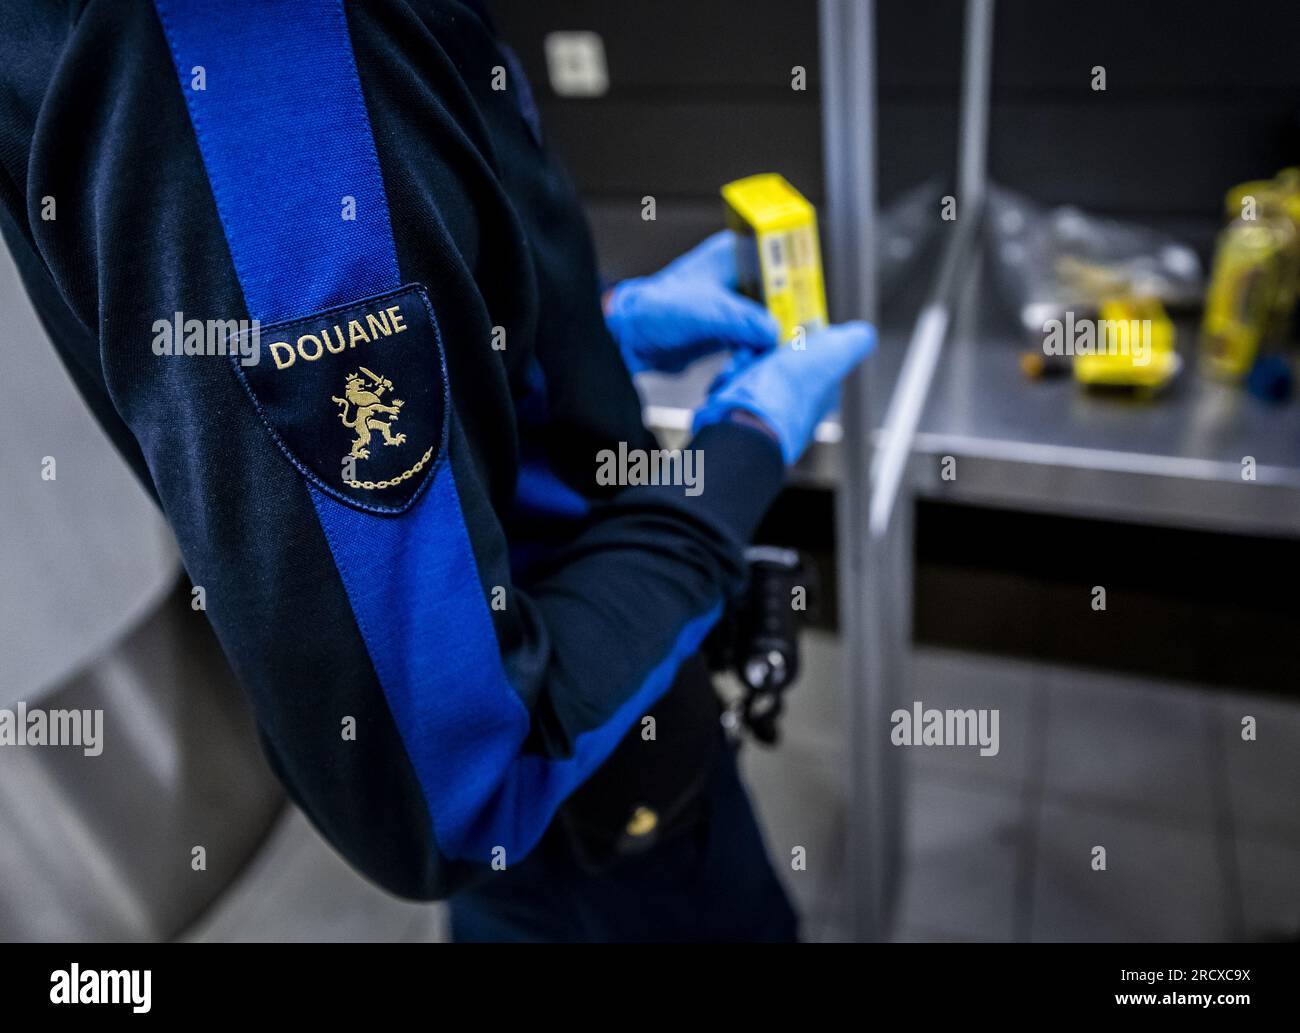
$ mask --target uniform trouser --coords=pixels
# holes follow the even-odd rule
[[[734,748],[722,750],[707,787],[700,819],[695,826],[596,875],[581,866],[564,831],[555,824],[526,860],[451,898],[452,937],[459,942],[665,942],[718,941],[791,942],[797,937],[797,918],[767,856],[752,808],[737,770]]]

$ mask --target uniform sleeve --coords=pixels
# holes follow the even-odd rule
[[[707,428],[693,443],[702,491],[651,483],[593,493],[580,527],[526,582],[514,579],[504,519],[519,472],[517,344],[494,350],[494,330],[506,324],[511,343],[530,340],[539,284],[526,226],[507,197],[508,175],[488,142],[493,114],[465,96],[465,67],[492,59],[486,34],[452,56],[432,24],[394,2],[352,17],[338,4],[263,4],[232,17],[182,0],[112,4],[90,2],[74,27],[33,129],[24,224],[52,284],[87,331],[78,362],[101,370],[108,397],[135,440],[212,624],[249,695],[271,761],[293,797],[339,850],[377,882],[407,897],[439,897],[494,860],[518,861],[534,846],[560,806],[664,692],[744,579],[741,548],[782,481],[780,451],[764,433],[735,423]],[[632,390],[608,339],[595,340],[600,358],[574,364],[573,384],[625,402]],[[596,480],[602,463],[623,462],[617,427],[575,429],[568,459]],[[580,329],[599,321],[594,271],[582,267],[565,289],[581,298]],[[58,198],[58,219],[40,219],[41,197]]]

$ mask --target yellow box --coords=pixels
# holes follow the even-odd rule
[[[789,343],[800,328],[809,335],[825,327],[828,321],[815,208],[779,174],[759,174],[728,183],[721,189],[726,208],[726,223],[737,235],[738,289],[764,304],[780,326],[782,342]]]
[[[1090,354],[1075,354],[1073,367],[1075,379],[1081,383],[1096,387],[1126,387],[1154,391],[1165,386],[1178,372],[1181,364],[1175,349],[1175,327],[1161,302],[1155,297],[1113,297],[1102,301],[1095,324],[1097,352]],[[1140,349],[1134,346],[1138,334],[1146,338]]]

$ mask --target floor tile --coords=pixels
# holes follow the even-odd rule
[[[1228,932],[1225,883],[1216,837],[1208,832],[1165,824],[1134,816],[1045,801],[1040,813],[1034,857],[1031,938],[1036,941],[1192,941],[1224,939]],[[1092,851],[1096,845],[1106,848],[1106,871],[1092,870]]]
[[[855,942],[854,936],[848,926],[843,924],[828,924],[819,928],[814,936],[806,932],[803,935],[803,942],[812,943],[835,944],[845,944]]]
[[[773,864],[805,919],[822,919],[822,902],[828,899],[842,871],[844,776],[840,763],[787,749],[769,750],[748,743],[741,753],[742,772],[750,790]],[[804,847],[807,869],[798,872],[792,869],[792,849]]]
[[[907,926],[897,931],[892,938],[892,942],[901,943],[939,943],[978,942],[979,938],[974,938],[949,931],[920,926]]]
[[[837,637],[825,631],[806,629],[801,636],[801,668],[799,677],[786,696],[781,728],[784,743],[842,754],[848,749],[842,656]]]
[[[1195,687],[1162,684],[1128,677],[1054,668],[1048,673],[1049,695],[1045,749],[1045,795],[1050,800],[1105,807],[1207,830],[1213,826],[1213,766],[1209,762],[1209,730],[1214,710],[1214,695]]]
[[[909,787],[905,817],[902,894],[896,925],[900,930],[917,927],[948,930],[954,935],[983,940],[1010,940],[1014,932],[1015,888],[1021,854],[1027,847],[1027,826],[1022,794],[1015,792],[977,791],[934,782],[916,780]]]
[[[946,772],[964,784],[969,777],[1019,784],[1030,776],[1034,753],[1031,732],[1036,694],[1045,691],[1042,672],[1037,666],[1023,662],[942,649],[924,648],[914,650],[909,694],[901,707],[918,700],[927,709],[996,710],[998,715],[998,753],[984,757],[978,747],[938,746],[906,746],[906,764],[921,774]]]
[[[1240,881],[1244,926],[1242,936],[1246,939],[1300,939],[1300,848],[1246,839],[1240,839],[1236,845],[1236,860]]]
[[[1300,704],[1280,699],[1232,694],[1221,695],[1217,713],[1217,731],[1222,737],[1234,829],[1238,835],[1300,848]],[[1256,741],[1242,740],[1242,718],[1248,715],[1256,719]]]
[[[356,873],[319,835],[301,813],[291,806],[251,867],[183,939],[206,942],[383,942],[447,938],[444,905],[409,902],[388,894]]]

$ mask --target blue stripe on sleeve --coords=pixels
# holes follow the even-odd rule
[[[340,0],[258,0],[253,4],[189,0],[154,0],[173,56],[250,317],[272,324],[330,308],[399,287],[400,280],[385,191]],[[348,197],[355,201],[355,219],[343,218]],[[194,89],[196,68],[201,70],[204,89]]]
[[[450,464],[442,463],[425,495],[400,520],[363,515],[313,488],[313,500],[387,698],[428,799],[436,833],[447,856],[490,861],[492,847],[505,846],[510,857],[532,848],[564,799],[610,754],[625,733],[668,689],[682,661],[694,653],[717,618],[722,604],[685,625],[670,651],[635,692],[602,726],[577,736],[571,756],[561,760],[518,754],[531,725],[528,713],[506,679],[485,600],[479,584]]]
[[[288,320],[396,288],[401,282],[382,177],[341,2],[267,0],[248,5],[180,0],[155,0],[173,56],[249,315],[266,323]],[[449,857],[487,862],[498,845],[513,859],[534,845],[565,798],[607,757],[634,722],[667,691],[681,662],[695,651],[718,616],[721,604],[686,624],[669,653],[607,722],[576,737],[571,757],[560,759],[520,754],[531,718],[506,676],[454,480],[449,450],[437,458],[430,487],[402,517],[361,512],[307,485],[364,641],[426,799],[439,847]],[[342,218],[344,199],[355,199],[356,220]],[[202,66],[206,89],[191,88],[196,66]]]

